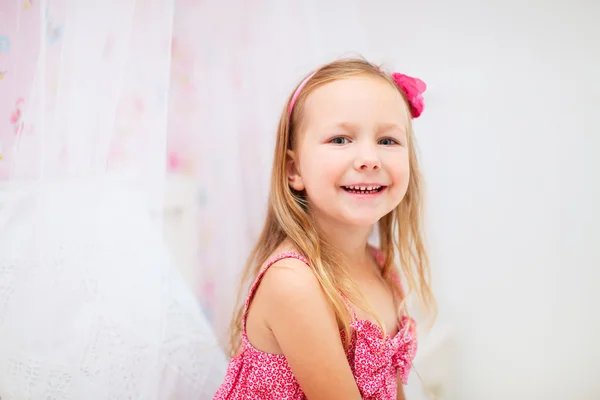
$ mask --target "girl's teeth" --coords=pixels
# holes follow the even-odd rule
[[[380,186],[374,185],[376,186],[345,186],[345,189],[353,191],[360,191],[365,192],[377,191],[381,189],[381,186]]]

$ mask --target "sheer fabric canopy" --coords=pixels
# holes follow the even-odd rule
[[[2,17],[17,20],[13,41],[24,43],[31,55],[15,83],[24,82],[22,96],[16,98],[12,137],[3,173],[8,179],[0,205],[0,395],[1,399],[40,398],[73,399],[203,399],[211,397],[224,375],[225,359],[196,301],[172,261],[161,236],[162,204],[165,177],[169,80],[174,0],[111,0],[88,2],[60,0],[21,3],[14,2]]]

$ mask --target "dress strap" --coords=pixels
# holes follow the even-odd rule
[[[375,261],[380,268],[383,268],[385,264],[385,257],[379,248],[372,246],[368,246]],[[399,275],[397,269],[392,269],[391,274],[391,279],[397,284],[401,291],[401,295],[404,296],[404,289]]]
[[[385,263],[385,257],[384,255],[379,248],[376,247],[368,244],[368,248],[372,255],[375,261],[380,268],[384,268],[383,267]]]
[[[243,333],[246,334],[246,322],[249,306],[253,298],[262,278],[268,269],[270,267],[275,263],[283,259],[294,258],[304,262],[307,266],[311,266],[305,257],[298,253],[294,252],[285,252],[277,255],[270,259],[261,270],[252,285],[245,303],[242,319]]]
[[[399,302],[403,301],[404,293],[404,288],[398,272],[396,269],[392,269],[390,277],[398,287],[400,291],[399,296],[393,296],[394,303],[394,307],[397,309],[399,317],[402,317],[402,312],[399,308]],[[379,248],[369,245],[369,248],[373,257],[375,261],[381,269],[385,264],[385,257]]]
[[[352,321],[356,321],[358,318],[354,307],[344,294],[341,291],[340,294],[348,309],[351,311],[352,315]]]
[[[373,258],[379,267],[382,268],[385,262],[385,258],[379,249],[373,246],[369,245],[368,248],[371,253]],[[355,308],[349,300],[344,294],[340,292],[340,294],[348,309],[351,310],[353,321],[359,320],[358,319]]]

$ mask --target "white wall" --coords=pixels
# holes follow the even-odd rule
[[[367,57],[386,59],[392,37],[404,51],[390,60],[394,65],[419,74],[429,83],[428,108],[422,120],[416,124],[429,191],[429,227],[436,288],[440,304],[440,321],[455,328],[459,351],[453,363],[453,385],[448,398],[465,400],[524,399],[600,399],[600,290],[600,208],[600,138],[600,3],[591,1],[527,2],[497,1],[401,2],[384,8],[364,6],[369,15],[371,38],[375,31],[383,40],[371,42]]]

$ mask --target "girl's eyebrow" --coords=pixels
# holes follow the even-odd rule
[[[387,123],[382,123],[378,125],[377,130],[378,133],[389,132],[387,131],[397,130],[405,134],[406,129],[401,125],[397,123],[393,122],[385,122]],[[334,129],[340,129],[348,131],[357,131],[361,128],[356,124],[351,123],[349,122],[343,121],[333,124],[332,127]]]

